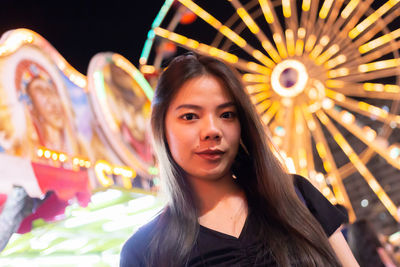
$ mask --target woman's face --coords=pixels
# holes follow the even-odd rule
[[[165,123],[167,141],[173,158],[177,163],[186,173],[189,178],[208,179],[217,179],[231,175],[231,167],[238,150],[241,131],[240,124],[235,106],[232,99],[227,91],[217,79],[209,75],[204,75],[189,80],[181,87],[172,101],[167,111]]]

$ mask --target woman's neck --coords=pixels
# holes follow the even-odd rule
[[[218,180],[195,179],[191,179],[199,209],[199,214],[198,221],[201,225],[214,230],[231,236],[238,237],[242,231],[247,217],[248,211],[246,198],[244,192],[235,182],[231,175]]]
[[[245,202],[245,196],[243,191],[237,184],[234,180],[231,175],[227,175],[219,179],[215,179],[211,180],[194,178],[190,179],[195,195],[200,217],[205,214],[214,209],[218,206],[223,205],[232,200],[237,198],[241,199]]]

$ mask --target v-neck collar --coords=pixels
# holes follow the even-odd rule
[[[202,230],[209,233],[221,238],[232,240],[240,241],[243,240],[243,236],[244,237],[248,227],[250,214],[250,210],[248,208],[248,213],[242,228],[240,233],[238,237],[233,236],[207,227],[200,224],[199,223],[200,230]]]

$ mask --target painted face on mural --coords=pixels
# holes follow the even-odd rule
[[[47,123],[53,127],[59,129],[63,128],[64,122],[64,116],[63,107],[59,96],[53,84],[44,80],[40,78],[35,78],[28,84],[27,91],[31,98],[33,104],[38,116]]]

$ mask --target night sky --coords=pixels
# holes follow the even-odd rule
[[[107,4],[103,1],[86,0],[52,1],[3,0],[0,9],[0,29],[1,35],[8,30],[19,28],[28,28],[38,33],[48,40],[69,63],[81,73],[86,74],[89,61],[96,53],[108,51],[116,52],[124,56],[137,67],[141,51],[145,42],[147,33],[153,21],[164,2],[163,0],[149,0],[145,1],[133,0],[122,1],[112,0]]]

